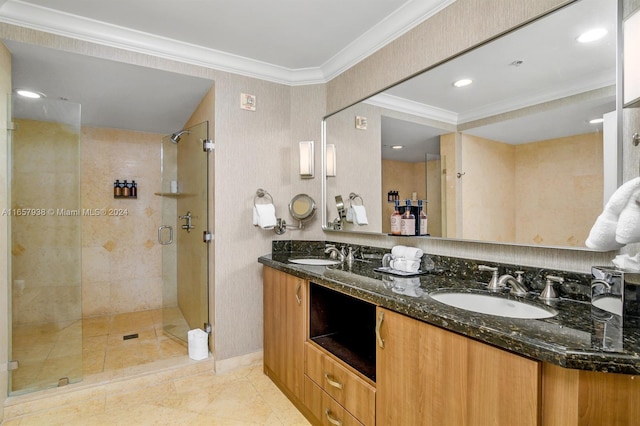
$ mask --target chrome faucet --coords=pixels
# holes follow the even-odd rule
[[[488,289],[494,291],[498,290],[502,287],[498,285],[498,268],[496,267],[492,267],[484,265],[479,265],[477,270],[484,271],[488,271],[492,272],[492,277],[488,284]]]
[[[520,296],[525,296],[528,292],[526,286],[524,285],[524,281],[522,275],[525,272],[521,271],[514,271],[518,278],[514,278],[512,275],[506,274],[499,277],[497,281],[497,286],[500,287],[504,287],[508,284],[506,283],[510,284],[510,294]]]
[[[337,258],[340,262],[344,262],[345,258],[345,254],[339,250],[333,245],[327,245],[324,252],[329,253],[329,257],[332,259],[336,259]]]

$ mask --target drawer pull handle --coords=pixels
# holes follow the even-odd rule
[[[380,331],[384,318],[384,313],[382,310],[379,314],[377,324],[376,322],[375,332],[379,347],[384,349],[384,341],[381,336]]]
[[[295,297],[298,304],[301,305],[302,300],[300,296],[300,292],[302,284],[301,280],[300,282],[299,280],[296,289]]]
[[[326,409],[325,412],[327,418],[329,422],[333,425],[337,426],[341,426],[342,425],[342,421],[336,418],[331,415],[331,411],[328,409]]]
[[[338,389],[343,389],[343,384],[332,379],[328,373],[325,373],[325,378],[329,385]]]

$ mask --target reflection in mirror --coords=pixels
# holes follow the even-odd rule
[[[584,247],[584,242],[604,202],[619,184],[616,160],[618,152],[616,102],[616,1],[579,0],[510,33],[440,65],[374,96],[327,117],[324,123],[324,144],[334,144],[339,161],[336,176],[325,178],[325,225],[335,219],[335,196],[357,192],[366,200],[369,225],[362,228],[343,222],[342,230],[388,234],[396,192],[402,207],[406,199],[424,200],[428,219],[428,234],[433,237],[556,247]],[[604,28],[608,31],[602,39],[581,44],[576,38],[591,28]],[[458,88],[454,82],[466,78],[472,83]],[[366,129],[356,125],[356,117],[365,119]]]

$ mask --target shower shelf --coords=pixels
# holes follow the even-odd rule
[[[137,199],[137,196],[119,196],[113,195],[114,199]]]
[[[192,194],[182,193],[174,193],[168,192],[170,193],[164,192],[155,192],[154,195],[159,196],[173,198],[180,198],[192,196]]]

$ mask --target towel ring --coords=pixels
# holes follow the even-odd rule
[[[352,203],[352,201],[354,201],[357,199],[361,200],[359,205],[363,206],[364,205],[363,200],[361,196],[352,192],[351,194],[350,192],[349,198],[350,206]]]
[[[256,201],[260,199],[265,199],[263,198],[268,197],[268,200],[265,200],[265,202],[259,204],[273,204],[273,199],[271,195],[265,190],[261,188],[259,188],[256,192],[256,197],[255,195],[253,202],[255,208],[256,204]]]

